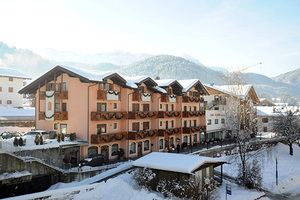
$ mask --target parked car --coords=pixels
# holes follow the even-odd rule
[[[45,131],[41,130],[33,130],[35,131],[30,131],[23,135],[26,136],[28,135],[34,137],[36,136],[37,133],[40,137],[41,135],[44,140],[47,139],[49,139],[49,133]]]
[[[16,137],[14,136],[20,137],[21,135],[19,132],[15,131],[8,131],[10,132],[4,131],[6,132],[1,133],[1,135],[0,135],[2,139],[8,139]]]
[[[106,164],[104,157],[102,154],[96,154],[92,155],[79,162],[81,165],[82,166],[87,166],[85,165],[94,167],[97,166],[101,166]]]

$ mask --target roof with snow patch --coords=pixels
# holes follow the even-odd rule
[[[10,68],[6,68],[0,67],[0,76],[5,77],[10,77],[24,79],[31,79],[30,77],[26,75],[15,69]]]

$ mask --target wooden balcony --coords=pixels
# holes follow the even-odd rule
[[[106,100],[107,98],[107,94],[105,90],[97,90],[97,99],[100,100]]]
[[[183,96],[182,101],[182,102],[187,103],[195,103],[204,102],[204,98],[202,97],[195,97]]]
[[[68,91],[63,91],[61,92],[62,98],[63,99],[68,99]]]
[[[179,111],[158,111],[158,118],[162,118],[173,117],[181,117],[181,112]]]
[[[168,100],[168,96],[165,94],[161,94],[161,102],[167,102]]]
[[[39,120],[45,120],[45,112],[39,112]]]
[[[181,129],[179,128],[174,128],[172,129],[159,129],[158,132],[158,136],[162,136],[169,135],[169,136],[175,134],[181,133]]]
[[[116,91],[99,90],[98,90],[97,91],[97,99],[100,100],[120,100],[120,92]]]
[[[68,120],[68,112],[55,112],[54,115],[54,120]]]
[[[127,113],[125,112],[91,112],[91,121],[97,121],[108,120],[117,119],[115,120],[127,119]]]
[[[182,113],[182,117],[196,117],[205,116],[205,111],[183,111]]]
[[[147,131],[142,131],[132,132],[132,131],[128,133],[128,140],[138,140],[143,139],[148,137],[152,137],[156,135],[154,134],[157,134],[158,131],[156,130],[149,130]]]
[[[91,143],[94,144],[105,144],[107,143],[120,141],[128,139],[127,138],[127,133],[116,133],[114,134],[97,134],[99,135],[93,134],[91,136]]]
[[[134,92],[133,94],[132,92],[132,101],[140,101],[140,94],[138,92]]]
[[[182,133],[190,134],[193,133],[201,131],[205,131],[206,130],[206,126],[196,126],[192,127],[183,127],[182,129]]]
[[[130,111],[128,115],[128,118],[131,119],[140,119],[151,118],[155,118],[159,115],[158,114],[156,111],[152,111],[136,112]]]
[[[41,100],[45,100],[45,96],[44,92],[41,92],[39,95],[39,99]]]

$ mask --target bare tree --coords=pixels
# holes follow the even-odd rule
[[[294,111],[294,112],[286,107],[284,110],[279,112],[279,116],[274,117],[273,124],[273,130],[280,134],[281,134],[286,137],[289,147],[289,154],[293,156],[293,149],[292,145],[296,140],[300,139],[300,114],[298,110]]]

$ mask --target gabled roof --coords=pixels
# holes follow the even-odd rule
[[[173,79],[163,79],[161,80],[155,80],[159,87],[165,88],[168,87],[172,87],[173,89],[173,93],[177,95],[181,95],[183,87],[177,80]]]
[[[56,74],[56,78],[57,77],[63,73],[67,73],[70,77],[74,77],[79,78],[81,82],[87,83],[91,82],[98,83],[102,83],[106,81],[107,79],[111,79],[113,82],[122,86],[126,84],[126,80],[118,74],[114,72],[100,72],[90,71],[74,67],[62,65],[57,65],[30,83],[19,90],[19,93],[22,94],[31,93],[35,93],[38,89],[40,83],[40,87],[44,86],[45,84],[45,79],[48,83],[49,82],[54,80],[54,74]]]
[[[269,100],[265,98],[260,98],[259,100],[261,104],[264,102],[265,102],[269,105],[267,106],[276,106],[276,104],[275,104]]]
[[[200,80],[196,79],[189,79],[187,80],[178,80],[178,81],[182,86],[183,87],[182,92],[188,92],[191,88],[195,87],[197,90],[202,91],[199,93],[205,94],[209,94],[209,93],[205,87],[203,85]]]
[[[26,75],[15,69],[10,68],[6,68],[0,67],[0,77],[10,77],[14,78],[27,79],[31,79],[30,77]]]
[[[140,167],[144,167],[152,169],[156,169],[160,170],[176,172],[189,174],[193,173],[204,165],[208,164],[217,166],[226,163],[226,161],[216,158],[205,157],[196,155],[188,155],[184,154],[168,153],[157,152],[153,152],[149,154],[148,154],[141,158],[140,158],[133,162],[133,166]]]
[[[133,88],[138,88],[138,84],[139,85],[143,83],[149,88],[151,88],[157,86],[157,84],[151,77],[145,76],[139,76],[129,77],[123,76],[127,83],[126,84],[128,87]]]

